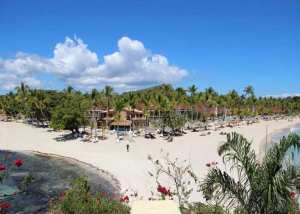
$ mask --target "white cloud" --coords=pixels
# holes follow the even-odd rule
[[[40,86],[41,82],[37,79],[32,76],[35,74],[46,70],[48,66],[48,61],[41,58],[35,55],[30,55],[19,52],[21,53],[17,53],[17,54],[15,59],[10,59],[4,60],[0,59],[0,88],[7,90],[13,89],[22,81],[31,86],[36,87]]]
[[[152,54],[151,51],[145,48],[142,42],[125,37],[122,37],[118,42],[118,51],[103,57],[103,63],[99,63],[98,57],[96,53],[89,50],[87,45],[80,39],[75,38],[71,39],[67,37],[63,43],[58,43],[54,49],[52,58],[45,58],[35,55],[30,54],[18,53],[14,59],[10,59],[0,60],[0,88],[10,89],[16,86],[19,82],[23,81],[33,86],[38,86],[42,83],[35,77],[39,73],[48,72],[57,76],[66,83],[82,89],[86,89],[94,87],[98,88],[104,85],[108,84],[123,90],[135,88],[140,88],[160,83],[172,83],[180,80],[187,75],[187,71],[176,66],[170,65],[166,57],[159,54]]]

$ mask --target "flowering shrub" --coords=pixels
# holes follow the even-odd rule
[[[168,188],[162,186],[159,184],[157,188],[157,191],[160,193],[163,200],[167,197],[171,197],[172,195],[170,189],[166,189]]]
[[[194,204],[190,204],[189,207],[181,209],[182,214],[229,214],[229,212],[227,211],[222,207],[218,205],[212,205],[200,203],[192,203]],[[241,214],[243,213],[238,213]]]
[[[19,167],[23,165],[23,160],[19,159],[18,159],[14,161],[15,165],[15,166]]]
[[[290,198],[294,200],[296,197],[296,192],[293,191],[289,193]]]
[[[11,207],[10,203],[6,202],[0,202],[0,212],[3,213],[8,213],[8,211]]]
[[[108,197],[102,193],[95,196],[91,194],[89,186],[87,182],[84,178],[79,178],[74,181],[71,189],[61,194],[59,198],[50,205],[51,213],[67,214],[72,213],[85,213],[118,214],[129,214],[130,210],[128,206],[123,203],[129,202],[129,197],[127,196],[122,197],[122,202],[112,199]]]
[[[128,203],[129,201],[129,197],[127,195],[120,198],[121,203],[122,202]]]
[[[147,158],[153,163],[154,167],[154,172],[149,172],[150,176],[155,178],[155,180],[158,186],[157,191],[161,199],[165,199],[167,196],[170,199],[177,199],[179,207],[184,207],[188,205],[189,198],[194,190],[192,186],[197,186],[198,182],[198,177],[194,174],[190,164],[185,161],[179,162],[177,158],[173,160],[169,157],[169,153],[162,158],[164,159],[160,160],[155,160],[150,156]],[[172,190],[161,185],[161,181],[166,179],[171,184]],[[151,195],[154,195],[153,191]],[[150,198],[151,200],[156,198]]]
[[[7,176],[9,173],[6,165],[2,163],[0,163],[0,182],[3,183],[5,176]],[[8,213],[9,209],[11,208],[11,204],[5,201],[0,201],[0,213],[3,214]],[[23,160],[19,159],[18,159],[14,161],[14,164],[18,167],[22,166],[23,164]],[[6,157],[5,158],[6,160]]]
[[[6,169],[5,165],[1,164],[0,165],[0,171],[5,171]]]

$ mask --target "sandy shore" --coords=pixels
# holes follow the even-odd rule
[[[138,137],[134,138],[134,142],[130,143],[130,152],[126,152],[126,143],[116,143],[116,136],[111,135],[107,140],[100,141],[99,143],[84,143],[80,139],[65,141],[60,141],[54,140],[61,135],[61,132],[54,132],[48,129],[34,127],[22,123],[10,122],[0,122],[0,149],[5,149],[18,151],[27,150],[36,151],[55,154],[72,158],[91,164],[99,168],[109,172],[119,180],[123,191],[127,189],[137,191],[140,197],[149,198],[151,191],[156,189],[153,179],[149,176],[148,172],[152,166],[148,159],[148,155],[158,159],[162,156],[161,151],[170,153],[172,157],[176,157],[182,160],[188,160],[191,164],[196,174],[202,179],[206,174],[208,169],[205,164],[211,161],[216,161],[222,164],[222,160],[217,153],[217,148],[220,143],[225,140],[225,136],[219,134],[220,131],[213,131],[211,135],[203,136],[196,132],[194,133],[190,132],[182,137],[176,137],[172,143],[168,143],[163,139],[159,137],[153,140],[146,139],[142,137]],[[253,141],[253,147],[258,154],[262,152],[264,145],[267,129],[269,134],[300,123],[300,118],[289,121],[285,120],[275,121],[262,121],[253,125],[231,128],[226,128],[221,131],[230,132],[235,131],[242,134]],[[201,194],[195,192],[191,200],[202,200]]]

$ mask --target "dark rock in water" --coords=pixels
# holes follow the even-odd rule
[[[45,213],[47,210],[49,200],[58,197],[60,193],[70,188],[72,181],[77,178],[82,176],[86,178],[91,186],[91,190],[95,193],[100,192],[105,192],[109,196],[113,198],[119,198],[119,192],[120,190],[118,181],[108,173],[98,169],[90,165],[73,159],[37,153],[19,153],[4,151],[0,151],[0,163],[5,163],[9,172],[9,176],[4,179],[4,183],[0,187],[0,199],[3,199],[12,205],[10,213],[28,214],[29,213]],[[24,191],[23,181],[27,176],[32,176],[33,179]],[[20,167],[16,167],[13,161],[16,159],[22,159],[25,163]]]

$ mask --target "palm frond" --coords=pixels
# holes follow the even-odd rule
[[[289,134],[288,137],[283,137],[280,141],[279,143],[273,145],[269,150],[264,157],[262,164],[267,171],[270,177],[271,177],[275,176],[277,172],[278,172],[282,169],[284,161],[286,157],[286,156],[291,149],[295,149],[296,151],[300,151],[300,138],[298,135],[294,134]]]
[[[240,134],[234,132],[232,133],[227,135],[227,141],[221,145],[218,149],[218,154],[223,157],[223,161],[226,165],[226,163],[231,163],[231,169],[237,169],[240,182],[243,182],[246,186],[248,182],[251,187],[252,183],[253,177],[257,168],[257,164],[256,157],[254,150],[251,149],[251,142],[250,142]]]
[[[240,183],[236,182],[230,175],[225,172],[223,172],[219,169],[218,168],[214,168],[209,171],[209,172],[203,183],[202,183],[200,187],[202,192],[204,193],[206,199],[208,200],[212,199],[217,200],[224,204],[225,204],[230,207],[231,206],[236,206],[237,204],[241,206],[245,206],[246,204],[247,192]]]

